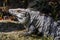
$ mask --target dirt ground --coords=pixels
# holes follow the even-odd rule
[[[24,27],[20,24],[8,23],[0,23],[0,40],[53,40],[53,38],[49,36],[50,37],[46,37],[34,36],[24,36],[23,34],[25,31],[26,30],[22,28]]]

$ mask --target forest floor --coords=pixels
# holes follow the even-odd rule
[[[53,38],[51,36],[47,37],[34,36],[25,36],[22,34],[26,31],[22,29],[23,30],[19,30],[20,26],[19,24],[17,27],[17,24],[12,24],[14,23],[10,24],[12,23],[0,23],[0,40],[53,40]],[[22,25],[21,24],[21,26],[22,26]],[[13,27],[12,28],[12,26],[13,26]]]

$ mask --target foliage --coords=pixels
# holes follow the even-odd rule
[[[54,20],[58,20],[58,17],[60,9],[60,1],[58,0],[14,0],[16,1],[12,0],[9,0],[9,2],[8,0],[6,4],[11,7],[14,8],[20,8],[18,7],[23,8],[32,8],[36,10],[40,10],[38,11],[46,13],[51,13],[51,14],[54,19]]]

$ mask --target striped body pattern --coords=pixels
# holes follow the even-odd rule
[[[27,12],[29,15],[27,15],[28,18],[27,19],[29,18],[29,23],[27,24],[28,26],[26,27],[28,29],[28,32],[25,33],[27,35],[32,34],[37,29],[38,30],[38,34],[42,32],[44,35],[50,35],[54,37],[54,40],[59,40],[60,37],[60,21],[58,22],[58,21],[54,21],[53,18],[47,15],[45,15],[41,13],[39,11],[34,11],[29,9],[15,9],[15,10],[21,10],[22,12],[21,13],[24,13],[24,12],[26,13]],[[22,20],[19,17],[21,17],[21,16],[19,16],[19,14],[18,14],[13,10],[15,12],[9,11],[12,15],[16,15],[19,22]],[[21,14],[22,16],[23,14]],[[29,16],[30,15],[30,17]],[[17,16],[18,15],[18,16]],[[24,17],[25,18],[25,17]],[[20,20],[20,21],[19,20]],[[25,21],[25,20],[24,21]]]
[[[38,30],[38,34],[39,33],[43,32],[44,35],[50,35],[54,37],[54,40],[60,40],[60,20],[56,21],[53,21],[55,20],[51,17],[47,15],[48,16],[42,15],[39,14],[43,14],[38,11],[30,11],[31,21],[31,23],[29,27],[29,32],[28,30],[27,34],[30,34],[35,31],[36,28]]]

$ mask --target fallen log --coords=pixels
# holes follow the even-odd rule
[[[0,20],[0,23],[10,23],[8,22],[12,23],[19,24],[21,23],[17,21],[7,20]]]

